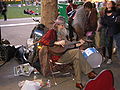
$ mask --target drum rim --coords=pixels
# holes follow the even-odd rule
[[[95,53],[99,53],[99,50],[98,52],[97,49],[95,47],[91,47],[86,49],[83,51],[82,52],[83,56],[87,59],[89,56]],[[87,55],[85,50],[90,49],[90,48],[97,50],[96,51],[97,52],[94,52],[88,56],[87,56],[88,57],[84,56],[84,53]]]

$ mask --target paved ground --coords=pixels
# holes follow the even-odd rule
[[[14,76],[13,72],[13,68],[18,65],[19,65],[19,64],[16,59],[13,58],[14,59],[10,60],[11,61],[7,63],[2,67],[0,69],[0,90],[20,90],[19,86],[18,88],[18,83],[19,81],[28,80],[33,80],[33,75],[34,77],[33,72],[29,77],[25,76]],[[12,26],[6,27],[2,27],[2,38],[8,39],[11,43],[13,45],[18,45],[23,44],[21,45],[26,45],[26,40],[28,39],[31,32],[31,31],[35,25],[36,24],[26,24],[28,25]],[[114,55],[113,62],[111,65],[106,65],[106,62],[103,63],[100,68],[94,69],[98,74],[101,70],[108,69],[112,71],[113,72],[115,85],[116,90],[120,90],[120,84],[119,86],[120,81],[120,77],[119,79],[120,73],[120,63],[118,59],[117,60],[116,55]],[[58,85],[56,86],[52,86],[53,87],[49,88],[45,87],[40,90],[66,90],[64,89],[69,90],[80,90],[75,88],[75,80],[74,82],[70,76],[66,77],[57,77],[57,79]],[[14,20],[9,20],[5,22],[1,20],[0,21],[0,25],[10,24],[13,23],[11,24],[24,23],[28,23],[33,22],[30,18],[29,19],[25,19],[17,20],[17,18],[14,22]],[[50,79],[52,83],[52,85],[53,85],[53,79],[51,77],[47,77],[47,78],[42,76],[40,73],[38,76],[37,74],[37,78],[42,79],[45,81],[48,79]],[[87,76],[84,76],[83,74],[83,84],[85,84],[88,80]]]

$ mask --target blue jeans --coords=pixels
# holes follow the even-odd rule
[[[114,36],[114,40],[116,41],[117,51],[118,59],[120,59],[120,33],[119,33],[115,35]]]

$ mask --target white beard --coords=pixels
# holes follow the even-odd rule
[[[65,37],[69,35],[67,29],[63,28],[65,29],[58,29],[57,36],[58,36],[58,40],[66,40],[67,38]]]

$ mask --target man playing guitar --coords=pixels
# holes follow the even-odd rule
[[[87,74],[90,79],[92,79],[96,77],[96,74],[91,67],[87,61],[82,54],[82,52],[78,49],[80,48],[75,48],[71,49],[68,49],[63,52],[61,52],[58,56],[60,57],[56,59],[58,59],[57,62],[62,63],[73,63],[74,70],[75,74],[76,83],[76,87],[82,89],[83,87],[81,79],[81,73],[84,72],[82,73]],[[40,42],[44,45],[49,47],[47,48],[51,51],[48,53],[51,53],[52,52],[52,48],[53,50],[55,45],[56,47],[59,46],[63,48],[65,47],[66,43],[71,42],[65,37],[69,36],[67,35],[67,31],[65,27],[66,23],[65,22],[65,18],[61,16],[58,16],[56,21],[55,22],[53,26],[53,29],[49,30],[42,38],[39,42]],[[76,44],[79,45],[79,46],[83,44],[84,44],[85,41],[81,39],[79,42],[81,42]],[[53,52],[53,53],[52,54],[57,56],[57,54]]]

